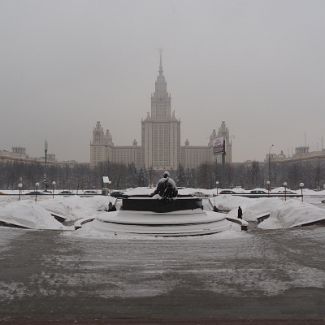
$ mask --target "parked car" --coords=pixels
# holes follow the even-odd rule
[[[289,190],[283,191],[285,190],[280,190],[276,192],[274,192],[272,193],[285,194],[285,193],[288,194],[298,194],[294,192]]]
[[[24,194],[27,195],[45,195],[48,194],[43,192],[37,191],[32,191]]]
[[[61,195],[72,195],[73,193],[73,192],[68,190],[64,190],[58,193]]]
[[[85,190],[83,193],[84,195],[89,196],[97,195],[97,191],[95,190]]]
[[[124,196],[124,192],[120,191],[112,191],[110,194],[111,197],[120,198],[122,198]]]
[[[221,194],[233,194],[237,193],[233,191],[228,189],[223,189],[225,190],[222,190],[218,193]]]
[[[250,193],[251,194],[268,194],[268,192],[262,189],[253,189],[255,190],[251,190]]]

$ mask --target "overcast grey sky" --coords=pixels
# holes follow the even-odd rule
[[[98,119],[110,130],[116,145],[128,145],[135,138],[140,142],[140,123],[150,109],[150,97],[158,71],[158,48],[163,48],[163,63],[169,91],[172,96],[172,107],[181,121],[182,144],[187,137],[192,145],[206,145],[211,131],[225,120],[233,136],[233,160],[263,159],[271,144],[278,150],[291,151],[293,147],[304,143],[304,132],[313,150],[321,145],[321,137],[325,135],[325,41],[325,0],[176,0],[25,0],[0,0],[0,149],[10,149],[12,145],[26,146],[28,153],[33,156],[42,156],[44,139],[48,140],[50,152],[56,153],[59,159],[89,160],[89,145],[92,129]]]

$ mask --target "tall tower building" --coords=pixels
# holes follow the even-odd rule
[[[112,154],[112,148],[114,145],[112,141],[112,137],[109,130],[106,130],[106,133],[104,133],[104,130],[99,121],[98,121],[95,128],[93,130],[93,138],[91,143],[90,144],[90,163],[92,167],[96,166],[98,163],[106,161],[111,160]]]
[[[141,121],[141,145],[139,146],[135,140],[132,145],[124,146],[117,146],[113,143],[111,133],[107,129],[106,134],[99,121],[94,128],[90,145],[90,166],[95,167],[98,163],[110,162],[127,165],[133,164],[138,168],[142,168],[158,170],[177,170],[180,164],[185,168],[196,168],[205,163],[222,162],[222,156],[220,153],[215,155],[213,147],[215,138],[222,137],[225,139],[225,148],[226,154],[225,159],[228,164],[232,161],[232,144],[229,138],[229,131],[224,121],[217,132],[213,130],[208,145],[190,145],[189,140],[186,141],[184,146],[180,146],[180,120],[175,117],[175,113],[171,108],[171,97],[167,90],[167,83],[163,72],[162,57],[160,52],[160,60],[158,76],[155,82],[155,89],[151,96],[151,112],[147,112],[147,117]]]
[[[162,57],[160,52],[160,58],[159,73],[155,85],[155,90],[151,97],[151,111],[143,121],[142,119],[142,147],[144,164],[145,168],[159,170],[166,169],[173,170],[177,170],[180,160],[180,120],[176,119],[175,112],[171,113],[171,97],[167,90],[167,84],[163,72]]]
[[[225,121],[222,121],[221,125],[218,130],[218,137],[223,137],[225,141],[225,151],[226,155],[225,156],[225,162],[227,163],[231,163],[232,161],[232,143],[230,139],[228,126],[227,128]]]

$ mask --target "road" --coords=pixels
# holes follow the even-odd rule
[[[102,240],[78,238],[71,234],[53,231],[35,231],[6,228],[0,228],[0,320],[11,322],[15,320],[48,321],[129,320],[157,320],[176,321],[230,319],[325,319],[325,227],[314,226],[287,230],[262,231],[255,228],[232,239],[222,236],[212,239],[202,237],[190,239],[164,240]]]

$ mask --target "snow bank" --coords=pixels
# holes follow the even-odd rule
[[[154,192],[155,188],[154,186],[153,188],[147,187],[138,187],[134,188],[130,188],[123,191],[126,195],[148,195]]]
[[[184,195],[188,194],[195,195],[198,193],[201,193],[207,196],[216,196],[217,194],[217,189],[215,188],[211,189],[195,188],[182,188],[184,189],[179,189],[179,193]],[[238,187],[237,187],[230,189],[226,189],[218,188],[218,193],[219,193],[223,190],[230,190],[236,193],[249,193],[249,191],[242,189],[244,188]]]
[[[226,210],[231,209],[227,216],[235,218],[237,217],[238,211],[238,206],[241,206],[243,213],[243,219],[247,221],[257,221],[260,217],[271,215],[257,226],[263,229],[268,229],[289,228],[322,220],[325,220],[325,209],[320,208],[312,204],[300,202],[300,199],[290,199],[286,201],[280,198],[244,198],[225,195],[214,198],[210,198],[211,204],[214,200],[216,206],[221,210]]]
[[[325,196],[325,190],[318,191],[312,190],[314,189],[303,188],[303,195],[310,196]],[[273,189],[272,188],[271,193],[277,194],[275,193],[284,193],[285,191],[285,188],[283,187],[278,187]],[[301,190],[300,189],[294,190],[287,188],[286,190],[292,192],[293,192],[300,195],[301,194]]]
[[[325,196],[325,190],[319,191],[317,191],[309,189],[303,189],[303,195],[314,196],[312,195],[317,196]],[[302,192],[299,190],[295,191],[299,194]]]
[[[0,207],[0,221],[32,229],[47,229],[62,230],[67,228],[57,221],[51,214],[38,204],[30,200],[23,200],[25,201],[12,202],[3,207]]]
[[[271,192],[272,193],[283,193],[285,192],[285,188],[282,186],[280,187],[279,187],[271,189],[270,193]],[[290,188],[287,187],[286,189],[287,193],[288,191],[292,192],[296,192],[295,191],[290,189]]]
[[[257,198],[259,199],[254,199],[254,200],[250,206],[248,206],[244,207],[243,212],[243,218],[248,221],[257,221],[258,218],[267,214],[269,214],[276,209],[277,209],[283,206],[284,202],[282,199],[278,198]]]
[[[109,202],[115,203],[116,199],[108,196],[97,196],[87,197],[71,196],[69,197],[58,197],[51,199],[45,200],[39,203],[43,208],[52,213],[60,215],[66,217],[66,221],[72,221],[83,218],[90,217],[94,215],[99,211],[104,211],[107,209]]]
[[[270,217],[259,224],[258,227],[264,229],[270,229],[289,228],[306,224],[322,220],[325,220],[325,210],[317,207],[310,204],[301,202],[297,200],[289,200],[287,201],[283,202],[271,212]]]
[[[220,195],[209,199],[211,200],[209,201],[220,210],[223,211],[229,211],[234,209],[238,209],[239,205],[243,210],[247,207],[255,203],[256,199],[249,198],[237,196],[227,195]]]

